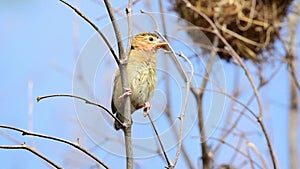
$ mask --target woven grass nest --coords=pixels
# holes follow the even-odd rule
[[[287,14],[287,10],[292,1],[293,0],[189,0],[190,3],[203,13],[207,15],[215,24],[224,37],[238,54],[243,58],[257,63],[269,59],[264,56],[260,55],[264,50],[271,51],[274,47],[274,42],[278,37],[278,33],[283,19]],[[181,17],[195,25],[202,28],[205,30],[212,30],[212,29],[208,22],[197,13],[191,9],[186,7],[186,3],[182,0],[176,0],[175,7],[175,11],[178,12]],[[218,52],[220,57],[229,61],[231,57],[227,52]],[[208,31],[203,31],[210,40],[213,41],[215,35]],[[221,41],[218,46],[220,48],[224,48],[224,45]],[[186,31],[191,35],[192,32]],[[198,39],[192,39],[196,42]]]

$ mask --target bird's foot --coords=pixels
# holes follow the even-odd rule
[[[126,96],[130,96],[132,94],[132,90],[129,88],[125,88],[124,87],[125,91],[120,97],[119,95],[119,99],[121,99],[125,97]]]
[[[146,102],[144,105],[144,110],[143,108],[144,113],[143,114],[145,118],[149,113],[150,109],[151,106],[149,102]]]

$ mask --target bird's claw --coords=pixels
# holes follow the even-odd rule
[[[143,112],[144,117],[148,116],[150,109],[151,106],[149,102],[146,102],[144,106],[144,110],[143,108],[144,114]]]
[[[129,88],[125,88],[124,87],[125,91],[120,97],[119,95],[119,99],[125,98],[123,97],[125,96],[130,96],[132,94],[132,90]]]

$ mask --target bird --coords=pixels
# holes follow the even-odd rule
[[[134,36],[131,41],[131,48],[129,53],[126,71],[128,78],[129,87],[124,94],[123,90],[120,73],[118,67],[115,74],[113,91],[111,103],[111,110],[122,123],[124,122],[123,107],[123,98],[126,94],[130,97],[131,105],[131,114],[139,109],[144,108],[144,113],[148,113],[150,109],[150,105],[149,101],[153,95],[155,87],[156,87],[157,79],[156,75],[157,51],[162,48],[164,48],[169,44],[159,39],[159,38],[155,33],[149,32],[143,32]],[[115,119],[114,126],[115,130],[123,129],[123,125]]]

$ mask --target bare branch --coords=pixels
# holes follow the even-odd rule
[[[132,145],[131,128],[131,113],[130,108],[131,102],[130,104],[130,99],[127,95],[127,101],[126,99],[124,104],[125,104],[124,108],[125,120],[127,117],[127,123],[130,124],[129,127],[125,127],[124,132],[125,139],[126,155],[126,161],[127,169],[132,169],[133,167],[133,149]],[[133,3],[132,0],[129,0],[128,2],[128,6],[126,10],[128,26],[128,38],[127,47],[124,59],[127,61],[130,53],[131,47],[131,36],[133,31],[132,26],[132,7]],[[123,71],[123,76],[122,85],[124,89],[127,85],[128,87],[128,81],[126,73],[126,64],[125,67],[124,66],[122,71],[120,67],[120,72]],[[122,79],[122,74],[121,77]]]
[[[114,14],[114,11],[110,3],[110,0],[104,0],[105,5],[108,13],[112,22],[113,28],[116,36],[118,47],[119,52],[119,56],[120,60],[125,59],[126,56],[124,56],[124,49],[121,35],[119,27],[117,23],[117,21]]]
[[[298,90],[299,91],[300,91],[300,87],[299,80],[298,81],[297,76],[295,72],[296,69],[295,66],[296,68],[295,64],[291,63],[290,65],[289,63],[289,68],[292,79],[292,80],[297,88]],[[296,59],[295,59],[292,61],[290,62],[295,62]]]
[[[91,21],[83,14],[76,8],[64,0],[58,0],[60,1],[69,7],[82,18],[92,26],[97,32],[104,41],[107,46],[112,54],[114,58],[118,65],[119,64],[120,64],[119,60],[114,50],[110,44],[106,37],[95,24]]]
[[[290,73],[292,82],[294,82],[296,87],[300,92],[300,86],[299,81],[297,78],[296,72],[297,62],[297,44],[296,40],[298,32],[297,31],[298,25],[299,15],[291,13],[288,18],[289,26],[289,28],[288,28],[290,32],[288,33],[290,34],[289,39],[286,50],[287,52],[287,59]],[[295,4],[295,10],[298,12],[300,12],[300,7],[299,3],[300,1],[298,0]]]
[[[129,50],[125,53],[124,49],[121,35],[119,27],[114,15],[114,12],[112,8],[109,0],[104,0],[106,7],[113,25],[114,30],[118,45],[120,62],[119,67],[122,85],[123,91],[125,94],[125,89],[129,89],[129,84],[128,80],[127,71],[126,70],[129,52]],[[131,106],[130,98],[127,94],[124,97],[124,111],[123,109],[125,127],[123,129],[125,142],[126,154],[126,161],[127,169],[132,169],[133,167],[133,154],[132,145],[131,130],[132,126],[131,115],[130,104]],[[128,22],[129,34],[133,33],[132,32],[131,14],[132,4],[132,0],[129,0],[127,13],[129,24]],[[128,42],[130,43],[130,39],[131,37],[130,36]]]
[[[147,115],[149,119],[154,130],[158,140],[161,148],[163,152],[163,154],[168,165],[169,166],[171,166],[171,163],[166,153],[165,149],[161,140],[157,129],[150,114],[151,113],[147,113]]]
[[[200,139],[202,154],[202,159],[203,167],[204,169],[208,169],[212,167],[210,167],[210,163],[209,150],[205,138],[206,140],[206,135],[204,127],[204,121],[203,102],[204,93],[203,89],[206,88],[207,83],[211,72],[213,67],[213,65],[216,55],[216,51],[214,50],[212,50],[210,56],[209,62],[208,65],[206,69],[206,73],[205,77],[202,82],[201,86],[198,93],[193,92],[197,99],[198,107],[198,117],[199,131],[201,136]],[[218,41],[219,43],[218,37],[215,37],[214,39],[214,43],[213,45],[215,49],[218,45]]]
[[[172,118],[171,112],[170,101],[171,100],[170,85],[169,78],[166,78],[165,88],[167,97],[166,109],[165,109],[169,123],[172,125],[174,121]],[[165,14],[163,6],[163,2],[162,0],[158,0],[159,2],[159,6],[160,14],[162,22],[162,27],[163,35],[168,41],[167,33],[167,29],[165,17]],[[182,154],[187,164],[189,169],[193,169],[196,167],[194,167],[190,157],[189,156],[185,147],[183,145],[182,148]],[[169,68],[166,57],[163,57],[164,62],[166,71],[168,72]],[[176,137],[176,139],[179,139],[179,134],[176,128],[172,128],[174,133]],[[158,30],[158,25],[157,25],[156,26],[156,30]],[[157,21],[156,23],[157,24]]]
[[[109,169],[109,168],[105,163],[100,160],[95,156],[93,155],[87,150],[77,143],[72,142],[67,140],[56,137],[51,136],[37,133],[32,132],[22,129],[15,127],[4,125],[0,125],[0,128],[3,128],[12,130],[17,131],[22,133],[22,136],[33,136],[47,139],[52,140],[66,144],[71,146],[79,150],[85,154],[93,159],[107,169]]]
[[[194,69],[192,64],[188,58],[182,53],[177,54],[184,59],[189,65],[191,70],[190,77],[188,77],[184,71],[182,66],[178,59],[177,60],[176,54],[172,48],[170,44],[164,36],[160,33],[158,24],[156,20],[151,13],[141,10],[141,13],[147,14],[152,20],[155,26],[155,31],[163,40],[164,41],[168,43],[167,50],[171,52],[172,57],[176,64],[176,65],[180,72],[186,82],[186,94],[181,112],[179,117],[180,121],[179,141],[178,146],[175,157],[173,163],[169,163],[168,169],[173,169],[177,162],[179,158],[179,157],[182,147],[183,130],[184,126],[184,117],[187,105],[191,86],[191,82],[193,78],[194,73]]]
[[[159,31],[159,26],[157,21],[151,13],[144,10],[140,10],[140,12],[149,16],[154,24],[156,32],[157,31]]]
[[[254,98],[254,93],[251,97],[246,104],[245,104],[240,101],[233,95],[233,96],[228,93],[224,92],[226,91],[222,91],[219,93],[223,94],[231,99],[235,102],[243,106],[244,107],[242,111],[238,111],[241,113],[239,115],[234,122],[233,122],[231,127],[225,132],[221,138],[223,139],[221,140],[225,140],[225,139],[230,133],[238,124],[243,115],[245,115],[244,112],[246,110],[251,113],[251,114],[257,121],[258,117],[258,116],[247,106],[251,104]],[[280,64],[268,78],[262,83],[260,83],[260,85],[258,89],[259,90],[271,81],[275,76],[281,68],[283,65],[283,63],[280,63]],[[218,145],[217,145],[213,151],[213,153],[216,153],[220,147],[222,145],[220,144]]]
[[[98,107],[104,110],[105,111],[113,118],[117,121],[124,126],[124,125],[118,118],[114,116],[112,112],[110,112],[107,108],[102,105],[91,101],[82,97],[74,95],[68,94],[55,94],[51,95],[41,96],[37,97],[37,102],[38,102],[44,99],[55,97],[69,97],[78,99],[83,101],[87,104],[93,105]]]
[[[225,145],[226,145],[237,152],[243,156],[247,158],[254,164],[258,167],[258,168],[263,169],[262,165],[261,167],[260,164],[255,161],[247,154],[243,152],[239,149],[238,149],[229,143],[221,139],[213,137],[210,137],[210,139],[220,142]]]
[[[194,11],[206,20],[210,25],[213,29],[215,34],[216,34],[229,50],[230,51],[235,62],[239,64],[241,66],[245,73],[251,85],[255,95],[259,109],[259,114],[258,121],[265,136],[266,141],[269,148],[269,151],[272,159],[273,167],[277,169],[278,168],[274,150],[273,149],[270,139],[263,122],[262,119],[262,111],[263,113],[262,105],[257,88],[250,73],[248,69],[242,60],[239,56],[231,46],[221,34],[217,27],[209,17],[201,11],[196,8],[187,0],[182,0],[185,2],[186,6],[187,7]]]
[[[170,51],[172,57],[176,64],[176,65],[180,72],[186,82],[186,94],[181,112],[179,117],[180,121],[179,141],[178,146],[175,157],[172,165],[172,163],[169,164],[168,169],[173,169],[177,162],[178,161],[182,146],[183,129],[184,125],[184,117],[187,104],[190,90],[191,86],[191,82],[193,78],[194,73],[194,69],[192,64],[188,58],[186,57],[181,53],[177,54],[181,57],[189,64],[191,70],[190,77],[187,76],[181,64],[176,56],[176,53],[175,53],[167,39],[160,33],[158,24],[156,20],[152,14],[143,10],[142,10],[139,12],[149,15],[152,20],[155,26],[155,31],[163,40],[164,41],[168,43],[167,50]]]
[[[258,157],[262,164],[264,168],[265,169],[267,169],[268,168],[261,154],[258,150],[256,146],[254,146],[256,145],[248,141],[247,144],[247,146],[251,148],[255,153]]]
[[[133,32],[132,25],[133,25],[132,20],[132,6],[133,4],[132,0],[129,0],[128,5],[128,7],[126,9],[127,18],[128,28],[128,39],[126,51],[126,57],[128,57],[131,49],[131,37]]]
[[[291,13],[288,18],[289,26],[289,35],[290,33],[288,44],[288,50],[286,51],[287,55],[286,58],[288,62],[289,72],[290,76],[289,77],[290,85],[288,86],[289,94],[290,94],[289,98],[289,120],[288,125],[289,155],[289,161],[290,167],[291,169],[295,169],[299,168],[299,164],[298,160],[299,156],[297,151],[299,146],[297,138],[297,129],[299,122],[298,117],[299,119],[299,102],[297,88],[299,92],[300,90],[300,86],[296,76],[297,68],[297,40],[296,40],[298,33],[297,31],[299,27],[299,15],[293,14]],[[299,0],[295,3],[295,7],[298,12],[300,12],[300,2]]]
[[[119,16],[123,17],[125,16],[123,12],[122,14],[122,10],[127,7],[128,7],[128,4],[125,4],[120,7],[112,9],[115,11],[113,12],[119,15]],[[102,15],[98,17],[97,18],[96,20],[98,21],[104,18],[105,17],[106,17],[105,13],[104,15]],[[132,6],[140,2],[142,0],[133,0],[132,5]],[[97,1],[100,5],[103,3],[100,3],[100,0],[97,0]]]
[[[183,134],[184,122],[184,118],[186,110],[186,109],[188,102],[189,93],[190,93],[191,84],[193,77],[194,73],[194,69],[192,64],[190,60],[182,53],[179,53],[180,58],[181,57],[189,64],[191,71],[190,77],[187,79],[186,84],[186,96],[184,100],[183,106],[179,117],[180,121],[180,128],[179,141],[177,150],[176,155],[174,159],[173,164],[175,166],[178,160],[180,153],[182,144]]]
[[[245,73],[252,87],[256,97],[259,107],[260,116],[262,116],[262,107],[259,95],[255,84],[251,75],[246,66],[239,56],[231,46],[221,34],[217,27],[216,26],[210,18],[205,14],[196,8],[187,0],[183,0],[186,4],[187,7],[194,11],[198,14],[202,16],[210,25],[213,28],[214,32],[220,39],[228,48],[231,53],[235,63],[239,64],[241,66]]]
[[[43,155],[39,152],[37,151],[33,148],[29,146],[25,143],[24,143],[20,145],[0,145],[0,149],[24,149],[34,154],[45,161],[46,162],[53,166],[54,167],[58,169],[62,169],[63,168],[59,166],[49,159]]]

